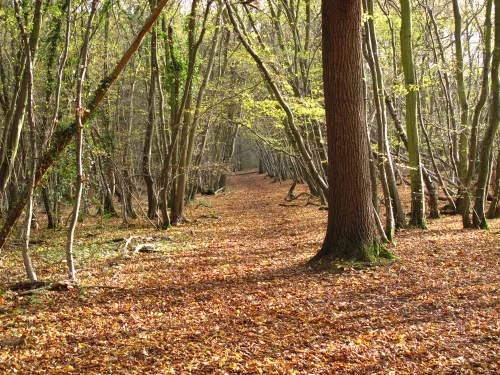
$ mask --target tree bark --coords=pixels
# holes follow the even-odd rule
[[[464,193],[462,216],[463,228],[471,228],[474,226],[471,220],[470,210],[471,196],[470,185],[476,171],[477,157],[477,144],[479,123],[482,110],[488,98],[489,80],[492,53],[491,48],[492,20],[491,18],[492,14],[493,0],[487,0],[483,39],[484,39],[483,65],[482,74],[482,81],[480,95],[475,107],[471,127],[468,168],[464,184]]]
[[[499,108],[500,102],[500,82],[499,77],[500,55],[500,0],[495,0],[495,29],[494,36],[495,34],[492,66],[491,73],[491,89],[492,101],[490,119],[483,141],[480,157],[480,166],[476,185],[474,211],[473,216],[473,223],[474,227],[482,229],[489,229],[485,214],[485,205],[488,189],[488,184],[490,169],[490,160],[492,156],[493,143],[500,123],[500,112]]]
[[[467,173],[468,162],[469,118],[469,109],[464,79],[464,63],[462,41],[461,42],[462,32],[462,18],[458,0],[452,0],[454,17],[455,54],[456,60],[456,75],[459,101],[461,109],[460,124],[459,132],[458,169],[460,184],[458,196],[457,209],[461,214],[464,214],[464,209],[469,210],[464,204],[465,195],[467,194],[465,183]]]
[[[36,149],[36,130],[34,109],[33,66],[33,52],[31,48],[28,36],[20,16],[20,8],[16,0],[14,3],[16,10],[16,18],[24,41],[26,57],[26,69],[28,89],[27,102],[27,108],[28,120],[30,127],[30,143],[31,159],[29,169],[27,172],[27,178],[28,204],[25,221],[25,232],[23,242],[22,256],[25,268],[28,278],[32,281],[36,281],[37,278],[29,252],[29,244],[32,225],[35,186],[34,171],[36,167],[37,154]]]
[[[13,112],[12,121],[4,131],[2,145],[3,150],[0,154],[0,192],[4,192],[13,170],[15,161],[18,151],[21,134],[24,121],[29,91],[29,65],[33,65],[35,61],[38,45],[42,20],[42,0],[36,0],[33,18],[33,26],[29,38],[32,62],[29,62],[28,56],[24,56],[25,67],[19,93],[15,102],[15,108]]]
[[[75,201],[67,237],[66,257],[68,270],[68,275],[71,280],[76,279],[76,274],[73,257],[73,251],[74,239],[80,208],[84,182],[83,163],[83,142],[84,138],[83,133],[84,128],[82,119],[85,111],[82,102],[83,86],[86,75],[92,28],[92,23],[97,10],[98,0],[93,0],[91,12],[88,19],[85,37],[81,52],[81,58],[82,58],[77,86],[75,115],[76,115],[77,132],[75,144],[77,177],[76,180],[76,194]]]
[[[364,261],[369,261],[379,256],[381,245],[371,201],[371,187],[368,154],[368,143],[364,111],[362,83],[362,59],[360,34],[361,24],[361,2],[357,0],[323,0],[322,9],[324,86],[327,129],[329,167],[328,184],[328,228],[322,248],[312,260],[318,260],[324,258],[337,258]]]
[[[156,105],[155,101],[157,77],[158,71],[155,65],[157,50],[157,33],[156,26],[153,27],[151,35],[150,79],[148,101],[148,118],[146,131],[144,140],[142,162],[142,171],[147,190],[148,204],[148,218],[152,220],[157,217],[158,206],[158,202],[155,191],[155,183],[151,171],[151,159],[156,113]],[[153,2],[151,6],[153,9]]]
[[[412,13],[410,0],[401,0],[401,13],[402,17],[401,32],[401,43],[402,61],[405,79],[406,89],[406,122],[408,141],[409,162],[411,181],[411,190],[412,194],[411,203],[412,210],[410,224],[417,227],[423,228],[427,227],[425,216],[425,198],[423,184],[422,172],[420,160],[420,151],[418,130],[417,123],[417,84],[415,78],[412,41]]]

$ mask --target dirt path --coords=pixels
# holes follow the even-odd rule
[[[381,373],[500,373],[499,264],[499,232],[462,231],[457,218],[446,218],[433,224],[427,232],[412,230],[400,232],[391,248],[402,260],[389,265],[358,271],[348,269],[341,273],[316,273],[303,264],[320,248],[326,225],[326,213],[313,207],[280,207],[290,183],[279,184],[256,174],[243,174],[229,178],[229,192],[205,199],[209,207],[190,207],[188,214],[195,221],[165,233],[176,243],[163,254],[144,254],[115,265],[105,264],[97,271],[81,272],[81,278],[88,283],[127,286],[124,290],[91,289],[41,295],[38,303],[30,303],[25,296],[11,304],[18,312],[1,318],[5,333],[14,327],[19,335],[27,335],[25,346],[0,350],[0,371],[11,374],[17,367],[18,373],[83,374],[275,374]]]

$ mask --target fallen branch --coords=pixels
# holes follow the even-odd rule
[[[218,220],[222,217],[215,215],[202,215],[198,218],[210,219],[214,219]]]
[[[34,290],[42,288],[50,285],[52,283],[48,281],[29,281],[27,282],[21,282],[13,284],[6,289],[8,289],[12,291],[19,291]]]
[[[105,285],[74,285],[77,287],[84,289],[113,289],[126,290],[127,288],[115,286]]]
[[[207,204],[206,204],[202,202],[197,202],[197,203],[194,207],[196,210],[199,206],[210,207],[212,206]]]
[[[279,204],[280,206],[287,207],[303,207],[311,205],[318,206],[320,207],[322,205],[317,203],[313,202],[313,199],[317,199],[319,198],[309,193],[303,192],[296,196],[294,196],[292,192],[291,196],[290,193],[285,197],[285,201],[287,202],[291,202],[298,199],[303,196],[307,196],[308,198],[306,203],[302,205],[298,204],[282,204],[284,203]]]
[[[294,194],[294,190],[297,184],[297,182],[298,181],[294,180],[289,190],[287,195],[284,200],[286,201],[295,199],[297,198]]]
[[[158,250],[156,250],[156,246],[155,244],[147,243],[145,244],[141,244],[137,245],[133,253],[133,255],[134,255],[138,253],[162,253],[162,251]]]
[[[44,291],[67,291],[74,288],[83,288],[87,289],[91,288],[108,289],[126,289],[122,287],[103,285],[85,285],[74,283],[59,282],[41,281],[32,282],[19,283],[12,285],[9,289],[13,291],[19,291],[17,295],[22,296],[28,295]]]
[[[237,173],[235,174],[238,176],[253,174],[258,174],[258,171],[251,171],[253,172]],[[246,151],[250,150],[248,149],[246,150],[244,151]]]
[[[292,204],[288,204],[280,203],[279,206],[286,207],[303,207],[306,205]]]
[[[12,338],[1,340],[0,341],[0,347],[2,346],[7,347],[5,346],[12,347],[19,346],[25,344],[26,342],[26,336],[23,335],[23,336],[16,338]]]

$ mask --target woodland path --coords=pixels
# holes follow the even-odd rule
[[[127,289],[77,289],[66,292],[47,292],[34,302],[22,296],[9,303],[10,314],[0,315],[0,338],[15,329],[18,335],[26,335],[26,345],[0,349],[0,373],[43,374],[286,374],[371,373],[500,373],[500,294],[498,221],[493,222],[494,230],[490,232],[463,231],[457,217],[448,217],[433,223],[428,231],[408,230],[399,232],[390,248],[401,260],[360,271],[345,266],[337,272],[318,272],[304,265],[321,246],[326,225],[326,213],[313,206],[281,207],[290,183],[274,183],[262,175],[245,173],[229,177],[229,192],[205,198],[209,206],[189,207],[190,224],[166,232],[148,233],[166,249],[164,253],[142,254],[117,264],[104,261],[99,266],[81,270],[79,279],[86,284],[123,286]],[[145,233],[145,229],[138,229],[133,234]],[[201,218],[215,214],[218,218]]]

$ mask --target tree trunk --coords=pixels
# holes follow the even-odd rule
[[[157,35],[156,26],[153,26],[151,34],[151,43],[150,80],[148,100],[148,118],[147,127],[144,140],[142,163],[142,171],[147,190],[148,204],[148,218],[152,220],[157,217],[158,203],[155,191],[155,187],[154,180],[151,173],[151,159],[154,131],[156,113],[155,96],[157,77],[158,72],[155,65],[157,50]]]
[[[497,157],[495,173],[494,182],[494,191],[493,195],[487,215],[487,219],[493,219],[499,216],[500,212],[499,211],[500,187],[500,152],[499,150]]]
[[[500,100],[500,85],[499,76],[500,54],[500,0],[495,0],[495,34],[492,66],[491,73],[491,82],[492,100],[490,120],[484,136],[480,158],[480,165],[475,194],[475,199],[473,219],[473,223],[474,227],[482,229],[489,229],[485,214],[485,205],[488,189],[488,184],[490,169],[490,161],[492,154],[493,144],[498,128],[500,121],[500,112],[499,108]]]
[[[462,41],[462,19],[458,0],[452,0],[454,17],[455,54],[456,60],[456,74],[458,93],[461,110],[459,134],[459,148],[458,153],[459,157],[458,164],[458,169],[460,184],[458,195],[457,210],[464,215],[464,209],[468,210],[468,207],[464,207],[464,197],[467,193],[465,182],[467,174],[468,159],[469,111],[464,79],[464,63]]]
[[[477,144],[479,123],[482,110],[487,100],[489,85],[489,78],[492,52],[491,47],[492,21],[491,17],[492,15],[493,0],[487,0],[483,39],[484,43],[482,78],[482,82],[480,94],[475,107],[471,127],[471,132],[469,154],[469,158],[467,174],[464,185],[464,194],[462,214],[463,228],[471,228],[474,226],[471,220],[470,210],[471,196],[470,185],[476,171],[477,157]]]
[[[224,0],[227,8],[229,19],[239,39],[247,51],[252,57],[259,69],[262,73],[269,87],[275,98],[286,115],[286,122],[284,123],[290,135],[291,140],[294,144],[294,146],[301,156],[305,165],[306,165],[311,178],[318,187],[326,194],[328,190],[328,185],[323,179],[315,164],[312,156],[304,138],[301,133],[296,123],[294,115],[292,110],[282,94],[275,81],[272,77],[267,67],[259,56],[255,51],[238,25],[232,8],[228,0]]]
[[[33,65],[35,62],[42,19],[42,0],[36,0],[32,24],[32,29],[29,40],[32,62],[29,62],[28,56],[24,56],[25,67],[19,93],[15,102],[15,107],[13,114],[12,121],[4,131],[2,146],[3,150],[0,154],[0,192],[4,191],[11,176],[18,150],[24,121],[29,91],[29,65]]]
[[[368,154],[368,143],[364,113],[362,82],[362,61],[360,33],[361,25],[361,3],[357,0],[323,0],[322,7],[324,87],[327,128],[329,167],[328,184],[328,228],[322,248],[312,261],[327,257],[364,261],[372,260],[380,254],[381,246],[371,200],[371,187]]]
[[[29,126],[31,159],[29,169],[26,174],[27,178],[28,204],[25,222],[25,233],[23,241],[22,256],[28,278],[32,281],[36,281],[37,277],[29,253],[29,244],[32,225],[35,184],[35,173],[37,156],[36,147],[36,130],[34,108],[34,92],[33,83],[34,79],[33,74],[33,52],[31,48],[28,36],[20,16],[20,8],[17,2],[14,2],[16,10],[16,18],[24,41],[26,57],[27,91],[27,110]]]
[[[415,75],[413,59],[412,34],[412,13],[410,0],[401,0],[401,13],[402,17],[401,32],[401,44],[402,60],[405,78],[406,90],[406,122],[408,141],[409,162],[411,181],[411,194],[412,192],[411,204],[412,210],[410,224],[417,227],[423,228],[427,227],[425,216],[425,199],[420,158],[419,139],[417,123],[417,99],[418,93],[417,84],[415,80]]]
[[[92,23],[97,10],[98,0],[94,0],[92,4],[92,9],[87,24],[84,43],[82,47],[81,54],[82,61],[81,62],[80,74],[77,85],[76,102],[76,106],[75,110],[76,116],[77,133],[75,142],[77,175],[76,182],[76,196],[70,224],[68,230],[67,239],[66,256],[68,271],[68,275],[71,280],[75,279],[76,275],[73,258],[73,249],[74,239],[79,213],[84,182],[83,169],[83,116],[85,112],[82,103],[83,86],[86,74],[92,28]]]
[[[385,234],[391,242],[394,236],[395,222],[392,199],[388,180],[390,177],[386,171],[386,163],[391,159],[387,159],[391,152],[386,148],[387,126],[385,108],[383,98],[383,84],[380,67],[376,60],[378,57],[376,51],[377,46],[376,41],[372,40],[375,36],[374,28],[371,28],[367,20],[365,23],[365,42],[366,52],[372,78],[372,91],[376,112],[377,134],[377,162],[379,173],[379,177],[384,195],[384,200],[386,215],[386,223]],[[369,11],[367,1],[363,2],[364,11]],[[394,178],[394,173],[391,177]],[[371,15],[373,12],[369,12]]]

